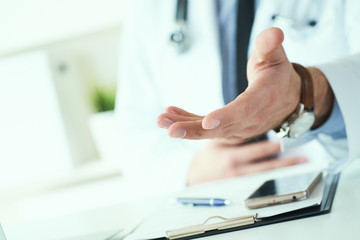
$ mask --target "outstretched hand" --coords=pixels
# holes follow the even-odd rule
[[[157,122],[160,128],[167,128],[170,137],[190,139],[221,138],[238,142],[242,142],[247,139],[260,135],[279,126],[296,108],[299,102],[300,96],[300,78],[297,74],[288,60],[282,45],[284,38],[283,32],[277,28],[271,28],[264,31],[257,36],[255,44],[255,49],[248,60],[247,73],[249,84],[248,88],[232,102],[225,106],[212,112],[205,116],[196,115],[176,107],[168,107],[165,112],[158,117]]]
[[[307,162],[307,159],[303,156],[280,157],[280,143],[266,141],[238,146],[229,144],[225,144],[221,141],[217,140],[212,140],[196,155],[191,164],[187,176],[187,184],[192,185],[240,176],[258,173],[284,167],[288,167]]]

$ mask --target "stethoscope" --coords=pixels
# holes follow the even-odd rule
[[[187,32],[188,27],[187,26],[188,1],[189,0],[178,0],[177,2],[175,19],[175,23],[174,30],[171,34],[170,37],[170,41],[180,54],[181,53],[185,52],[189,46],[189,38]]]
[[[311,10],[314,6],[314,0],[310,0],[305,7],[306,8],[302,11],[303,15],[304,16],[296,17],[292,17],[286,16],[286,7],[284,3],[283,5],[283,1],[280,1],[279,9],[278,13],[273,15],[272,19],[276,24],[293,28],[294,29],[299,29],[297,30],[303,29],[307,27],[315,27],[317,24],[317,20],[314,18],[312,19],[307,15]]]
[[[188,34],[187,18],[188,8],[188,0],[177,0],[174,31],[170,35],[170,41],[174,47],[179,53],[183,53],[189,48],[190,44],[190,40]],[[315,19],[308,20],[307,16],[303,16],[299,18],[295,18],[286,16],[283,1],[280,1],[280,4],[278,13],[271,16],[271,18],[274,23],[279,25],[286,26],[296,29],[301,29],[307,27],[313,27],[317,25],[317,20]],[[314,0],[310,0],[305,9],[304,13],[308,13],[314,5]]]

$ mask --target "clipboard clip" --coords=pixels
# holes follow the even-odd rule
[[[205,220],[203,224],[196,225],[169,231],[166,232],[166,237],[171,240],[176,239],[192,236],[193,236],[205,233],[206,231],[217,230],[221,230],[253,224],[258,221],[257,216],[257,212],[255,215],[245,216],[246,217],[230,218],[226,218],[219,216],[212,216]],[[215,219],[219,219],[223,220],[223,221],[216,223],[208,224],[209,221]]]

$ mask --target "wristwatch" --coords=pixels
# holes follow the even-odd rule
[[[301,79],[301,85],[300,102],[297,108],[285,121],[280,127],[277,132],[277,135],[282,138],[283,137],[295,138],[299,137],[311,129],[315,121],[314,104],[314,98],[313,81],[310,73],[306,68],[299,64],[293,63],[293,66],[295,70],[299,75]]]

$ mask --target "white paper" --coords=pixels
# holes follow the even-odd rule
[[[318,205],[321,203],[325,182],[323,178],[308,199],[295,202],[251,210],[246,207],[244,201],[257,186],[261,183],[258,179],[249,180],[245,182],[240,180],[229,181],[190,189],[182,194],[181,197],[209,197],[208,191],[219,193],[210,197],[224,196],[233,201],[230,206],[220,207],[200,207],[184,206],[180,204],[173,203],[170,201],[165,201],[163,206],[145,220],[126,240],[148,239],[164,237],[167,231],[187,227],[204,223],[206,219],[212,216],[220,216],[226,218],[233,218],[253,215],[258,213],[258,218],[273,216],[282,213],[303,208],[314,205]]]

